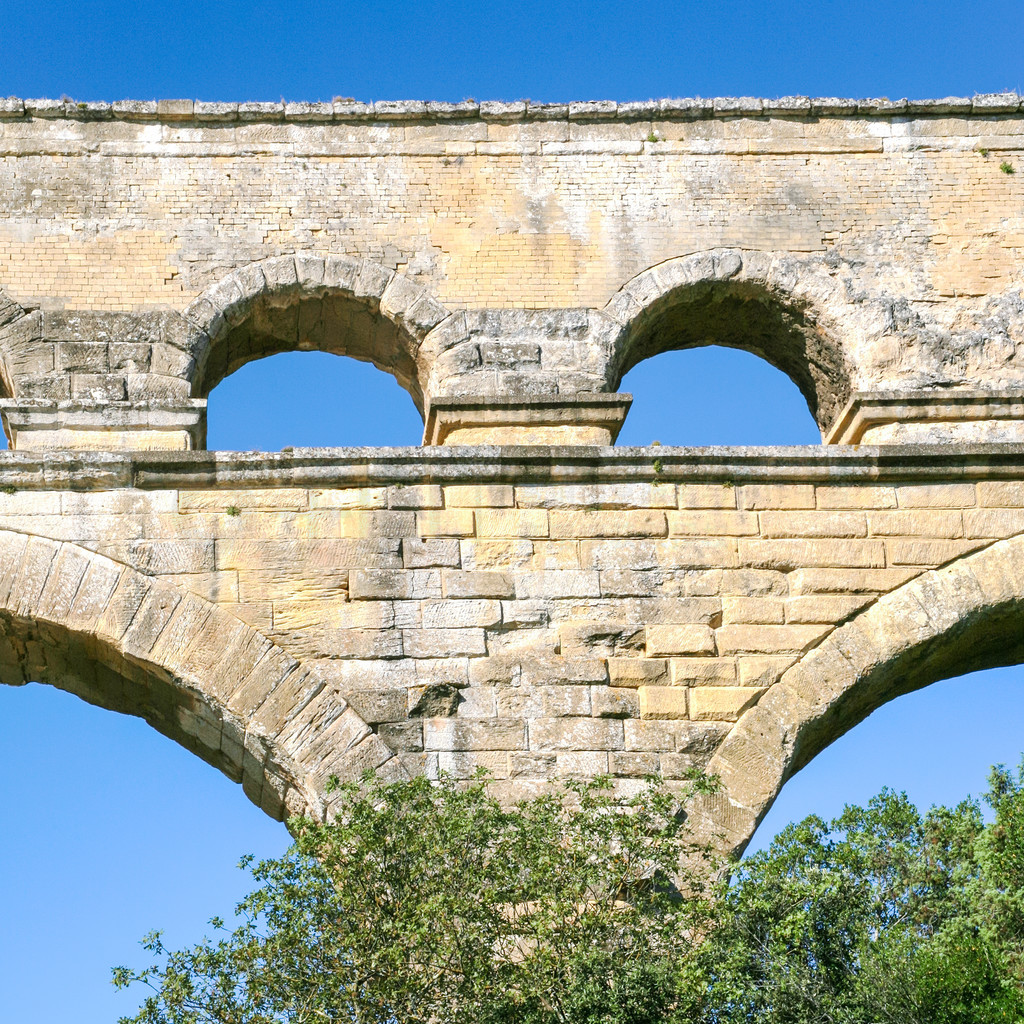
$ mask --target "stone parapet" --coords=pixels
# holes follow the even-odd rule
[[[892,119],[914,116],[1006,114],[1021,111],[1024,99],[1016,92],[933,99],[846,98],[795,96],[772,98],[747,97],[679,98],[624,102],[611,100],[559,103],[524,100],[515,102],[466,100],[458,103],[419,100],[363,102],[340,98],[329,102],[212,102],[184,99],[101,102],[78,102],[71,100],[0,98],[0,121],[29,117],[89,121],[126,121],[205,124],[254,123],[408,122],[463,122],[474,118],[487,122],[576,122],[721,119],[755,116],[828,117],[860,115]]]

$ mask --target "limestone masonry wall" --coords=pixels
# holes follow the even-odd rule
[[[695,766],[718,773],[724,789],[688,810],[722,849],[740,850],[789,775],[884,701],[954,673],[1023,660],[1024,554],[1024,110],[1017,94],[918,102],[787,99],[676,100],[637,104],[273,104],[0,102],[0,415],[13,450],[0,455],[0,682],[45,681],[146,721],[228,773],[267,814],[326,813],[329,776],[490,771],[496,793],[513,800],[561,778],[609,774],[623,793],[654,772],[675,786]],[[424,447],[204,453],[206,396],[250,359],[311,348],[370,361],[394,375],[424,413]],[[794,449],[611,448],[632,398],[617,391],[626,370],[665,351],[710,344],[745,348],[781,368],[804,393],[826,446]]]
[[[15,446],[104,447],[115,432],[123,448],[203,447],[205,396],[221,377],[251,358],[293,348],[320,348],[372,361],[397,377],[423,409],[437,408],[444,437],[480,429],[444,412],[446,401],[468,397],[575,396],[614,392],[625,370],[667,349],[717,343],[747,348],[785,370],[801,388],[828,441],[846,443],[955,439],[1020,440],[1024,410],[1020,249],[1024,238],[1024,178],[1017,174],[1024,133],[1020,96],[1008,94],[921,102],[788,99],[670,100],[639,104],[272,104],[0,102],[0,358],[10,409],[5,426]],[[544,440],[609,441],[615,432],[576,411],[577,429]],[[926,412],[905,401],[923,391],[933,400]],[[530,416],[507,413],[505,429]]]
[[[328,456],[222,456],[166,461],[141,456],[48,457],[40,463],[8,455],[4,478],[22,482],[0,497],[1,678],[8,683],[41,677],[104,704],[137,713],[237,778],[248,750],[247,793],[273,813],[320,805],[325,778],[376,766],[385,772],[467,775],[484,766],[503,797],[522,797],[558,778],[610,774],[624,792],[652,772],[672,783],[694,767],[717,767],[724,741],[765,697],[885,598],[1024,531],[1024,467],[1015,448],[934,458],[923,448],[880,463],[881,448],[828,458],[797,449],[718,449],[702,459],[693,450],[665,449],[660,472],[635,448],[603,467],[594,450],[463,449],[456,459],[413,463],[410,449],[339,451]],[[924,682],[893,657],[885,688],[834,712],[835,720],[798,750],[775,750],[779,764],[800,764],[879,703]],[[762,808],[742,815],[729,803],[713,817],[742,846]],[[276,675],[255,685],[237,666],[242,652],[255,649],[253,663],[277,657]],[[741,789],[777,789],[782,780],[757,763],[744,765]],[[959,621],[958,657],[987,658]],[[922,639],[905,613],[890,625],[908,646]],[[949,606],[931,611],[917,600],[916,615],[948,627]],[[79,674],[93,662],[110,667],[120,682]],[[927,669],[937,679],[957,658],[932,654]],[[1016,628],[995,657],[1013,657],[1021,643]],[[311,701],[317,706],[317,725],[295,726]],[[106,566],[98,586],[87,585],[95,557]],[[323,721],[345,723],[344,739],[325,729]],[[830,706],[827,687],[818,687],[815,705]]]

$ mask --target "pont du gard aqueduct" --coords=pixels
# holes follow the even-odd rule
[[[502,798],[529,796],[559,778],[609,774],[624,793],[655,772],[674,786],[696,765],[719,774],[723,787],[692,813],[725,850],[741,850],[788,776],[888,699],[953,674],[1024,659],[1024,120],[1017,94],[916,102],[750,98],[635,103],[268,103],[0,101],[0,408],[10,450],[0,456],[0,682],[51,682],[95,704],[138,716],[230,775],[267,814],[330,813],[327,778],[488,770]],[[318,349],[373,362],[406,388],[424,415],[423,447],[205,451],[207,394],[246,361],[293,349]],[[617,391],[627,369],[661,352],[710,344],[746,348],[794,380],[821,428],[820,448],[614,448],[631,397]]]

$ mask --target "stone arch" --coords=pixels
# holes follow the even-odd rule
[[[19,686],[32,680],[55,685],[99,706],[140,717],[241,784],[248,798],[278,820],[296,813],[325,814],[324,785],[330,775],[357,780],[366,768],[400,772],[392,753],[332,687],[252,627],[212,602],[72,543],[0,529],[0,683]]]
[[[11,398],[14,393],[14,385],[11,373],[11,364],[16,360],[17,354],[15,350],[21,341],[21,331],[14,325],[26,316],[26,310],[9,296],[4,289],[0,286],[0,398]]]
[[[193,397],[205,397],[224,377],[253,359],[290,350],[322,350],[367,361],[394,376],[409,393],[423,414],[425,375],[419,349],[423,338],[450,313],[425,290],[402,275],[369,260],[341,255],[300,254],[263,260],[237,269],[196,298],[183,313],[186,320],[199,330],[192,341],[194,365],[191,378]]]
[[[666,351],[714,344],[743,349],[765,359],[791,378],[803,394],[822,432],[832,423],[852,392],[851,375],[843,349],[835,307],[841,301],[840,286],[817,257],[801,260],[785,254],[717,248],[668,260],[633,277],[604,307],[603,313],[621,324],[609,354],[609,388],[616,391],[623,375],[640,361]]]
[[[937,681],[971,671],[1020,663],[1024,656],[1024,535],[1017,535],[925,573],[884,596],[831,632],[821,643],[783,674],[780,680],[736,724],[710,762],[709,771],[722,777],[721,792],[696,809],[697,816],[726,852],[740,853],[788,778],[828,745],[887,701]]]

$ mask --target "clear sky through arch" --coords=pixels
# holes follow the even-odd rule
[[[944,2],[680,2],[502,3],[449,0],[404,5],[303,0],[185,4],[91,0],[5,0],[0,7],[0,95],[107,100],[187,97],[214,100],[439,99],[638,99],[694,95],[940,97],[1021,88],[1024,6],[1018,1]],[[0,1021],[37,1024],[107,1024],[137,1004],[110,989],[108,966],[144,962],[136,940],[149,928],[167,926],[172,944],[200,937],[208,916],[228,910],[246,881],[232,866],[242,852],[273,853],[287,842],[282,827],[263,818],[236,786],[140,722],[112,715],[42,686],[0,691]],[[933,687],[889,704],[812,763],[785,788],[773,823],[865,795],[855,784],[867,773],[915,796],[916,778],[929,780],[917,799],[955,801],[978,787],[991,760],[1010,759],[1024,720],[1024,689],[1009,670],[991,685],[976,678]],[[410,399],[366,364],[311,353],[263,360],[227,378],[212,396],[211,444],[232,447],[357,443],[417,443],[422,428]],[[812,421],[795,387],[752,357],[709,349],[661,355],[638,366],[623,384],[637,399],[619,443],[820,443]],[[288,398],[309,392],[301,377],[319,359],[366,376],[346,410]],[[696,423],[655,417],[702,408],[708,389],[693,391],[699,381],[731,381],[733,397],[746,387],[752,401],[708,407]],[[753,398],[764,399],[777,415],[752,414]],[[722,415],[733,434],[715,432],[711,417]],[[343,411],[356,419],[336,422],[327,415]]]

